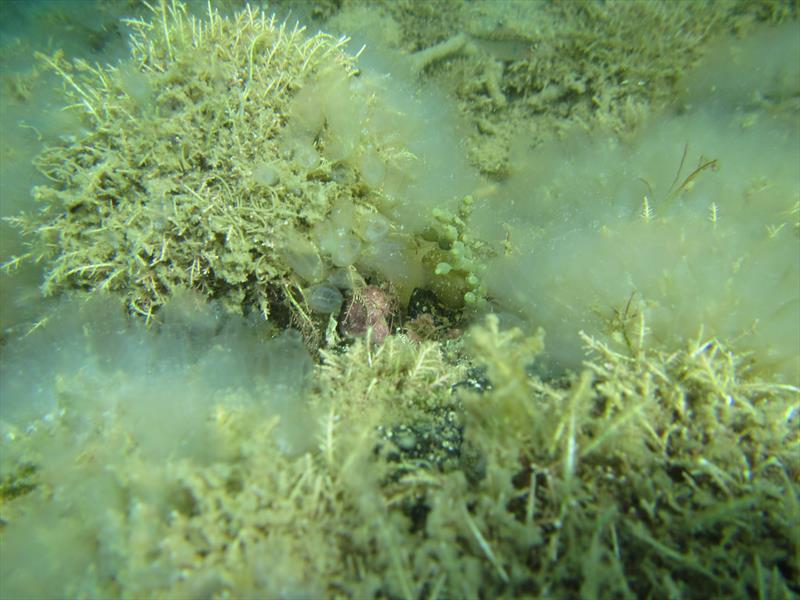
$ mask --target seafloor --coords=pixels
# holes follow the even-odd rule
[[[798,598],[800,591],[800,36],[797,1],[284,0],[271,3],[111,0],[0,1],[0,573],[0,598]]]

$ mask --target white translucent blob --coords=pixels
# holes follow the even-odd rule
[[[336,312],[340,308],[343,301],[343,297],[341,293],[335,286],[328,284],[318,284],[306,290],[305,296],[309,306],[314,312],[325,314]]]
[[[366,242],[373,243],[383,239],[388,234],[390,226],[389,220],[385,217],[377,213],[373,213],[366,216],[362,219],[360,231],[361,238]]]

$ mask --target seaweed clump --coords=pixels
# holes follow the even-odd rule
[[[698,338],[675,352],[645,347],[645,320],[639,315],[620,324],[620,348],[583,336],[589,356],[582,373],[557,385],[530,375],[531,358],[542,339],[526,337],[518,330],[501,331],[495,318],[473,331],[471,343],[477,358],[486,364],[492,388],[465,399],[465,444],[471,444],[485,462],[473,496],[464,498],[464,509],[488,531],[484,551],[495,567],[489,571],[496,586],[488,595],[508,590],[586,597],[794,597],[800,566],[797,561],[800,540],[791,524],[798,519],[798,419],[797,388],[763,382],[750,372],[747,364],[716,340]]]
[[[62,78],[70,107],[81,115],[81,131],[47,147],[34,162],[50,183],[34,188],[39,212],[10,219],[28,236],[30,251],[6,264],[14,267],[23,258],[45,263],[44,295],[77,289],[119,292],[127,301],[130,312],[149,319],[179,289],[193,289],[234,313],[256,312],[285,324],[288,316],[308,334],[322,335],[330,302],[318,311],[319,290],[347,289],[390,280],[407,298],[413,288],[424,283],[412,233],[405,233],[396,213],[420,165],[408,146],[420,124],[397,109],[378,79],[358,72],[354,57],[342,50],[348,40],[321,33],[310,36],[251,7],[226,18],[211,7],[201,18],[190,15],[187,6],[175,0],[154,7],[151,20],[130,20],[132,57],[116,66],[93,66],[79,59],[69,63],[60,52],[39,59]]]
[[[300,27],[292,29],[250,9],[229,20],[210,8],[206,20],[187,16],[185,6],[174,1],[156,10],[153,21],[131,20],[132,58],[116,67],[93,67],[84,61],[66,62],[60,53],[39,58],[63,76],[67,97],[81,114],[84,129],[69,141],[44,149],[35,162],[51,183],[34,189],[41,212],[19,220],[24,230],[33,234],[32,259],[46,262],[45,296],[70,288],[122,291],[132,311],[148,317],[178,288],[193,288],[239,312],[248,303],[268,315],[272,286],[285,278],[287,267],[278,256],[276,227],[320,220],[327,206],[317,201],[322,183],[309,183],[293,157],[281,157],[276,140],[295,89],[326,63],[349,68],[349,59],[339,50],[343,41],[320,35],[306,40]],[[275,173],[272,182],[265,173],[270,163]]]
[[[672,352],[646,347],[642,315],[619,320],[620,341],[583,340],[590,355],[579,375],[548,382],[533,374],[544,337],[501,328],[494,316],[470,331],[466,347],[391,335],[378,346],[367,336],[340,350],[321,350],[321,364],[311,367],[297,340],[241,343],[236,317],[219,333],[194,330],[196,355],[177,353],[173,367],[165,374],[130,364],[129,339],[120,332],[107,337],[100,366],[73,373],[57,369],[40,380],[58,389],[55,416],[26,430],[6,429],[0,466],[2,488],[0,544],[9,559],[0,564],[0,594],[85,597],[200,596],[415,598],[531,596],[578,597],[789,597],[798,592],[798,442],[797,388],[758,380],[747,364],[714,339],[698,339]],[[133,338],[136,355],[161,355],[173,342],[152,338]],[[47,579],[30,576],[33,568],[49,573]],[[88,324],[84,334],[94,340],[96,325]],[[292,364],[299,379],[285,380]],[[286,444],[300,435],[303,446]]]

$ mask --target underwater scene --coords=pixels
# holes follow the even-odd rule
[[[790,599],[800,597],[800,29],[797,0],[40,0],[0,0],[0,599],[536,599]]]

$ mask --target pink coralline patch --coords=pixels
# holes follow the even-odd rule
[[[353,293],[345,302],[345,307],[341,314],[339,322],[339,330],[342,335],[353,337],[363,335],[372,327],[371,341],[380,344],[391,331],[391,323],[397,308],[396,298],[390,293],[374,285],[370,285]]]

